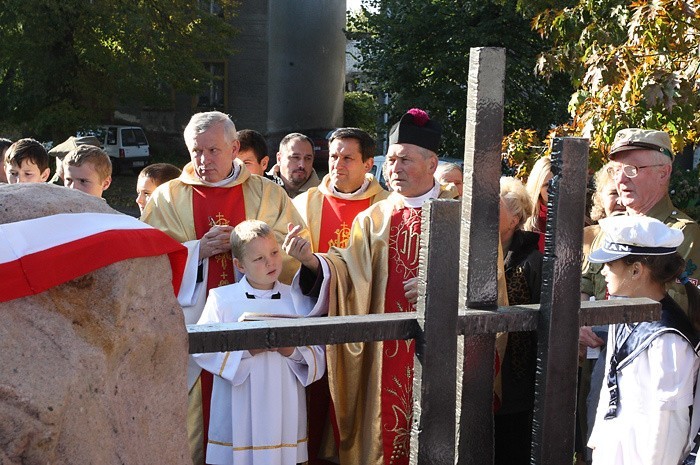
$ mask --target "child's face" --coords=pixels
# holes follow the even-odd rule
[[[149,200],[152,193],[157,187],[155,183],[152,178],[144,176],[139,176],[137,182],[136,190],[137,194],[136,202],[140,208],[140,212],[143,213],[145,207]]]
[[[611,262],[605,263],[601,272],[605,279],[607,286],[608,294],[615,296],[633,297],[633,291],[631,287],[632,283],[630,277],[632,267],[627,265],[621,260],[615,260]]]
[[[0,149],[0,183],[7,183],[8,181],[5,169],[6,167],[4,160],[5,160],[5,155],[8,149],[6,146],[4,149]]]
[[[21,166],[19,166],[14,162],[4,164],[5,172],[8,183],[12,184],[17,183],[41,183],[47,180],[50,172],[49,167],[42,172],[34,162],[28,159],[22,161]]]
[[[244,273],[250,285],[254,288],[267,290],[272,289],[282,270],[282,254],[279,245],[273,235],[263,237],[259,237],[254,239],[245,246],[242,260],[234,259],[234,263],[240,272]]]
[[[253,150],[249,149],[247,150],[240,150],[237,155],[238,159],[243,162],[250,173],[262,176],[264,175],[264,171],[267,167],[269,159],[268,155],[264,157],[259,163]]]
[[[84,163],[80,166],[69,165],[64,163],[63,167],[64,175],[64,185],[69,188],[78,190],[97,197],[102,197],[103,191],[107,189],[111,183],[111,175],[102,181],[99,175],[91,163]]]

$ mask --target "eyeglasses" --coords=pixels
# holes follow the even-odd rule
[[[655,164],[642,166],[628,165],[620,164],[622,165],[612,166],[608,167],[607,172],[610,177],[614,177],[622,173],[629,178],[633,178],[637,176],[640,169],[651,167],[663,166],[663,164]]]

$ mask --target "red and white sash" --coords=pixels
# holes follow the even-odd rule
[[[0,225],[0,302],[7,301],[39,293],[113,263],[127,259],[168,254],[173,274],[172,283],[176,294],[179,289],[187,256],[187,249],[164,233],[130,216],[119,214],[91,213],[66,213]]]

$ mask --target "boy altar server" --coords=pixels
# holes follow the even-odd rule
[[[300,463],[307,460],[307,430],[305,386],[319,379],[325,371],[325,357],[323,346],[309,346],[249,350],[220,353],[195,354],[195,359],[201,367],[215,375],[213,389],[206,462],[210,464],[281,465]],[[247,220],[235,227],[231,234],[231,248],[235,268],[245,275],[238,283],[211,289],[203,313],[197,324],[237,322],[246,313],[274,314],[280,317],[316,315],[325,312],[325,303],[306,296],[277,280],[282,270],[282,252],[273,231],[266,223],[256,220]]]

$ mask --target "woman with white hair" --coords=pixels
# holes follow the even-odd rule
[[[452,184],[457,188],[460,198],[463,196],[463,174],[461,169],[457,164],[448,162],[439,162],[438,166],[434,175],[437,181],[441,184]]]
[[[505,353],[501,367],[502,381],[501,403],[495,415],[495,464],[524,465],[530,464],[530,449],[534,395],[534,380],[536,364],[537,337],[535,332],[509,332]],[[511,177],[503,177],[500,181],[500,203],[499,230],[504,256],[504,268],[509,305],[540,303],[542,255],[538,248],[539,234],[522,230],[526,220],[531,216],[532,208],[528,195],[521,181]]]

